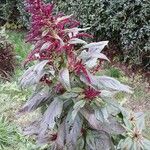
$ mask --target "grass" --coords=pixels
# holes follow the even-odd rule
[[[9,38],[11,42],[14,46],[18,61],[21,62],[24,60],[31,48],[31,45],[26,43],[24,39],[25,39],[25,37],[26,33],[22,31],[22,32],[7,31],[7,33],[9,36]]]
[[[23,136],[20,130],[20,126],[24,126],[24,125],[29,123],[29,122],[37,117],[34,113],[30,115],[19,118],[16,115],[16,113],[23,103],[24,103],[31,93],[30,90],[23,90],[19,89],[17,81],[23,72],[20,66],[21,66],[22,61],[24,60],[31,48],[31,45],[25,43],[24,40],[25,33],[23,32],[17,32],[10,31],[6,32],[8,33],[10,41],[14,44],[15,50],[16,53],[19,66],[16,70],[14,77],[12,78],[12,82],[10,82],[0,83],[0,105],[3,107],[0,107],[0,114],[4,114],[3,115],[0,119],[0,150],[39,150],[39,149],[32,140]],[[147,114],[146,121],[148,137],[150,138],[150,104],[149,99],[150,95],[148,91],[146,91],[148,84],[140,80],[139,76],[136,77],[134,81],[126,76],[125,75],[120,69],[113,67],[115,68],[109,68],[109,66],[106,70],[101,72],[101,74],[104,74],[113,77],[117,78],[119,80],[124,83],[132,86],[134,90],[135,91],[133,95],[124,101],[125,103],[125,107],[132,109],[135,111],[143,111]],[[123,98],[122,95],[118,95],[119,98]]]
[[[8,121],[7,118],[3,117],[1,117],[0,120],[0,150],[32,150],[36,148],[36,146],[30,141],[21,134],[20,133],[18,130],[18,127]]]
[[[23,136],[22,132],[20,128],[24,126],[32,121],[36,120],[38,116],[38,113],[36,112],[32,113],[28,115],[22,116],[17,116],[17,113],[18,111],[29,96],[31,94],[30,90],[21,90],[18,85],[16,81],[11,81],[13,82],[9,82],[1,83],[0,86],[0,107],[0,114],[2,114],[2,116],[0,118],[0,150],[41,150],[44,148],[40,148],[35,144],[34,140],[31,140],[30,138]]]
[[[21,76],[22,72],[23,72],[21,66],[22,61],[24,60],[31,47],[30,45],[25,43],[24,40],[25,33],[23,32],[19,32],[7,31],[8,36],[9,34],[9,39],[14,46],[15,51],[17,59],[17,63],[18,65],[16,69],[15,74],[13,77],[11,82],[0,82],[0,114],[2,114],[0,118],[0,150],[34,150],[38,149],[34,142],[34,141],[23,136],[19,125],[20,121],[16,116],[16,113],[21,106],[26,100],[29,94],[30,94],[29,90],[25,90],[23,91],[19,89],[17,81],[18,81],[18,77]]]

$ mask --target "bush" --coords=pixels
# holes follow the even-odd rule
[[[24,2],[21,0],[5,0],[0,2],[0,24],[1,26],[5,24],[5,27],[11,29],[16,29],[20,28],[25,27],[27,28],[29,23],[29,17],[25,10]]]
[[[22,88],[26,88],[30,86],[35,86],[35,90],[27,103],[19,110],[20,114],[33,111],[39,107],[41,107],[43,114],[38,120],[34,122],[28,127],[24,131],[26,135],[35,135],[38,143],[42,144],[49,143],[50,149],[61,150],[65,149],[70,150],[78,149],[76,150],[94,150],[99,149],[103,150],[114,149],[130,149],[134,150],[141,149],[148,150],[150,147],[150,142],[142,136],[142,132],[144,125],[144,117],[143,113],[134,113],[126,110],[119,104],[115,98],[115,94],[121,92],[128,93],[132,93],[131,88],[110,77],[97,75],[102,60],[109,60],[101,51],[108,43],[107,41],[88,43],[82,37],[91,38],[89,34],[81,32],[89,28],[79,28],[79,22],[73,19],[72,15],[66,16],[60,13],[55,15],[52,13],[53,5],[49,4],[43,4],[41,0],[27,0],[28,11],[32,14],[31,23],[31,29],[27,37],[27,41],[34,44],[34,48],[28,56],[25,65],[32,62],[32,66],[28,68],[20,80],[20,84]]]
[[[7,78],[14,72],[15,64],[15,58],[13,45],[7,40],[7,35],[5,34],[5,30],[3,30],[5,29],[1,30],[0,35],[0,75],[3,77]]]

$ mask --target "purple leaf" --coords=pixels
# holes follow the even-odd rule
[[[75,119],[74,120],[73,124],[70,125],[67,120],[66,124],[65,122],[66,136],[66,146],[68,150],[72,150],[76,149],[77,141],[77,140],[81,133],[82,123],[82,122],[81,118],[77,115]]]
[[[88,134],[86,138],[86,150],[111,150],[109,149],[113,150],[114,148],[113,144],[110,137],[107,133],[102,131],[100,132],[92,131],[88,131]]]
[[[45,61],[42,61],[35,65],[29,68],[23,75],[20,80],[20,84],[22,88],[25,88],[32,85],[37,84],[42,77],[45,73],[44,69],[45,65],[50,61],[46,60],[43,60]]]
[[[132,88],[128,86],[121,83],[117,80],[113,78],[105,76],[100,76],[92,75],[92,74],[88,72],[88,75],[91,81],[91,83],[89,84],[89,83],[83,73],[80,77],[80,80],[85,83],[85,84],[93,86],[95,88],[99,90],[104,90],[117,91],[121,91],[129,93],[132,93],[131,89]]]
[[[119,122],[117,122],[114,118],[110,118],[109,116],[108,121],[110,122],[102,122],[97,120],[95,114],[85,109],[80,110],[81,113],[89,123],[92,128],[97,130],[100,131],[104,131],[111,134],[121,134],[125,132],[125,129],[121,126]]]
[[[62,69],[59,74],[59,80],[62,84],[67,90],[71,90],[70,80],[69,75],[69,71],[66,67],[65,69]]]
[[[45,88],[40,91],[38,91],[38,93],[33,94],[33,95],[28,101],[19,111],[19,113],[29,112],[33,111],[43,104],[45,102],[48,100],[51,100],[52,96],[50,91],[48,91],[50,90]]]
[[[59,118],[62,112],[63,106],[63,101],[60,99],[56,97],[56,99],[55,97],[52,103],[51,103],[44,114],[44,115],[41,122],[40,128],[39,131],[40,129],[40,133],[41,135],[45,134],[46,130],[48,129],[52,130],[54,127],[56,123],[56,119]]]

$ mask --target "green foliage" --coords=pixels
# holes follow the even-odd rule
[[[28,15],[25,10],[24,3],[24,1],[22,0],[2,0],[0,3],[0,25],[4,25],[6,23],[5,27],[9,29],[16,29],[24,27],[28,27],[28,23],[29,19]]]
[[[22,136],[20,132],[15,125],[14,125],[7,120],[7,118],[3,117],[1,117],[0,120],[0,150],[15,150],[13,149],[18,150],[39,150],[37,149],[41,150],[36,146],[35,146],[34,142],[30,140],[30,141],[26,138]]]
[[[0,122],[0,150],[15,150],[13,149],[20,150],[29,150],[36,149],[34,142],[22,136],[22,135],[18,127],[14,124],[15,122],[16,109],[19,108],[21,103],[26,100],[26,96],[27,97],[29,92],[27,91],[23,91],[19,89],[16,82],[6,82],[4,83],[0,83],[0,115],[1,113]]]
[[[9,118],[9,120],[13,120],[14,116],[16,112],[16,109],[19,108],[21,103],[26,100],[27,96],[31,93],[28,91],[22,91],[20,88],[19,90],[16,82],[7,82],[3,83],[0,83],[0,105],[4,107],[0,107],[0,113],[4,115],[4,116]]]
[[[107,69],[105,74],[112,77],[116,78],[120,78],[122,76],[122,72],[117,68],[112,67],[108,69]]]

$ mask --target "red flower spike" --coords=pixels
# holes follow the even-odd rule
[[[56,140],[58,135],[57,136],[57,132],[56,134],[51,134],[50,141],[55,141]]]
[[[86,99],[91,100],[92,100],[98,96],[99,96],[101,92],[94,89],[94,88],[89,87],[85,89],[83,93],[84,94]]]
[[[74,66],[74,70],[77,75],[80,75],[82,72],[84,74],[89,83],[91,83],[91,81],[88,74],[86,69],[84,65],[82,64],[82,60],[78,61]]]
[[[55,93],[60,94],[64,93],[65,91],[65,90],[61,83],[60,83],[56,84],[56,86],[54,88]]]
[[[53,15],[52,12],[54,5],[55,4],[46,4],[40,0],[26,0],[27,4],[27,8],[31,15],[31,27],[30,32],[29,32],[27,37],[27,41],[35,45],[34,51],[30,53],[28,57],[27,62],[33,61],[34,60],[38,60],[49,59],[50,55],[52,55],[53,54],[48,52],[52,52],[57,54],[55,55],[59,54],[63,53],[67,51],[71,51],[74,47],[74,45],[68,44],[68,42],[71,38],[67,32],[63,31],[67,28],[69,29],[78,27],[81,23],[73,19],[73,16],[64,17],[64,14],[60,13],[56,15]],[[36,50],[41,51],[41,49],[44,43],[45,43],[50,41],[51,45],[50,44],[49,47],[44,50],[47,51],[44,55],[45,56],[42,55],[38,52],[40,56],[38,58],[34,56],[36,54]],[[81,37],[91,37],[91,36],[85,33],[80,33],[75,36],[76,38]],[[86,69],[82,66],[81,70],[86,74]],[[43,34],[44,30],[46,32]],[[76,71],[79,72],[80,69]]]
[[[50,85],[52,83],[51,79],[50,81],[47,74],[45,74],[40,80],[40,82],[42,82],[48,85]]]

